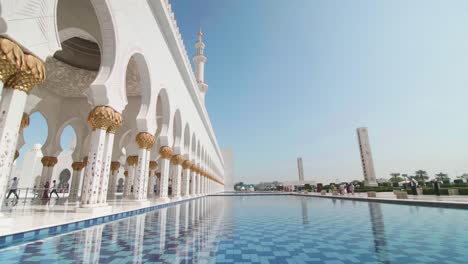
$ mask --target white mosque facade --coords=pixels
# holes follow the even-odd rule
[[[204,53],[203,35],[200,31],[195,42],[196,53],[189,59],[169,0],[0,0],[0,198],[4,196],[18,154],[25,142],[23,130],[29,129],[29,116],[37,112],[44,116],[48,127],[48,136],[41,150],[40,186],[58,177],[65,170],[70,170],[70,189],[82,189],[75,193],[70,193],[70,198],[77,201],[77,210],[91,210],[108,207],[107,201],[114,199],[117,188],[123,188],[124,199],[144,204],[150,199],[167,201],[224,191],[225,163],[205,105],[208,88],[204,78],[204,69],[207,58]],[[29,186],[28,175],[37,175],[40,166],[32,153],[28,152],[23,159],[29,164],[22,164],[21,183]],[[66,126],[72,126],[76,136],[76,147],[68,152],[62,150],[60,144],[61,134]],[[123,186],[119,175],[125,175]]]

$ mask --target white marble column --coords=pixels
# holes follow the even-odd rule
[[[191,168],[191,174],[190,172],[191,176],[191,193],[190,193],[192,197],[195,196],[196,196],[196,171],[194,170],[195,166],[193,164]]]
[[[129,196],[130,192],[130,187],[133,183],[128,178],[129,174],[128,171],[128,167],[127,165],[127,170],[124,171],[124,179],[123,196],[121,197],[125,198]]]
[[[172,152],[173,153],[171,148],[167,146],[162,146],[159,151],[161,159],[160,162],[160,175],[161,173],[159,188],[159,196],[158,201],[161,202],[167,202],[169,201],[168,194],[168,182],[169,178],[170,160],[172,156]]]
[[[150,161],[149,164],[149,176],[148,183],[147,196],[150,200],[151,199],[155,197],[154,188],[157,178],[156,174],[156,170],[158,166],[158,163],[155,161]]]
[[[150,150],[155,142],[155,138],[152,134],[145,132],[141,132],[136,136],[136,140],[139,147],[139,159],[135,183],[135,194],[134,199],[140,202],[144,202],[147,201],[148,195],[149,167]]]
[[[192,164],[189,160],[185,160],[182,164],[183,171],[182,180],[182,187],[181,194],[183,198],[187,198],[190,197],[190,169],[192,165]]]
[[[116,130],[122,125],[122,119],[121,115],[110,107],[104,106],[96,106],[90,113],[88,117],[88,122],[92,128],[88,157],[88,165],[85,171],[84,179],[80,201],[81,200],[79,211],[93,212],[95,207],[104,206],[99,199],[100,192],[103,188],[101,187],[103,183],[102,178],[103,174],[106,170],[102,167],[106,165],[107,152],[107,145],[113,146],[113,136],[108,137],[108,134],[113,134],[108,132],[109,129]],[[105,195],[107,198],[107,181],[105,181],[105,187],[106,191]],[[110,208],[106,208],[106,210],[110,210]]]
[[[120,167],[120,162],[118,161],[112,161],[111,164],[111,172],[108,185],[107,194],[107,200],[114,200],[116,199],[117,183],[118,174]]]
[[[172,187],[172,199],[175,200],[179,200],[181,197],[181,178],[182,168],[181,164],[183,163],[184,159],[182,155],[176,154],[178,155],[174,155],[171,159],[171,167]]]
[[[196,183],[197,181],[196,189],[196,193],[197,195],[201,195],[201,176],[199,171],[197,171],[196,176],[196,180],[197,178]]]
[[[52,186],[52,181],[51,183],[54,166],[57,164],[58,160],[56,157],[48,156],[43,156],[41,160],[43,166],[41,174],[40,186],[37,187],[40,188],[44,188],[46,182],[49,182],[49,185]]]
[[[103,129],[94,129],[91,134],[90,149],[88,155],[88,166],[86,167],[82,189],[80,201],[81,201],[80,207],[95,207],[98,203],[98,199],[100,183],[102,173],[104,153],[107,133],[107,128]]]
[[[31,55],[23,53],[22,49],[15,43],[8,39],[0,37],[0,79],[1,87],[0,91],[1,95],[0,110],[0,203],[4,199],[9,177],[13,166],[20,127],[28,93],[38,84],[42,83],[45,78],[45,68],[43,62]]]
[[[68,202],[74,202],[78,201],[79,187],[83,170],[84,166],[85,167],[84,163],[80,161],[77,161],[72,163],[73,172],[71,185],[68,198]]]
[[[139,201],[143,201],[147,200],[147,196],[148,174],[148,166],[149,162],[148,159],[149,157],[147,149],[140,148],[139,150],[138,161],[136,168],[134,183],[134,192],[133,196],[134,200]]]
[[[108,129],[107,131],[105,147],[103,158],[103,164],[98,194],[98,203],[103,205],[107,205],[107,197],[109,184],[109,180],[111,172],[111,164],[112,154],[114,139],[114,135],[115,131],[111,131]]]
[[[125,180],[126,180],[126,184],[125,188],[124,199],[131,200],[133,199],[135,191],[135,182],[136,166],[138,162],[138,156],[128,156],[127,159],[127,167],[128,175]]]

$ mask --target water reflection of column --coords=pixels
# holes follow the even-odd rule
[[[82,251],[82,263],[99,263],[101,243],[102,237],[102,232],[105,225],[100,225],[81,231],[80,234],[81,236],[79,245],[81,245]]]
[[[193,201],[189,202],[190,210],[190,218],[191,224],[193,227],[193,225],[195,221],[195,202],[197,201],[191,200]]]
[[[174,227],[175,225],[174,232],[174,237],[177,238],[179,237],[179,233],[180,217],[180,204],[174,207]]]
[[[384,221],[380,203],[369,202],[369,208],[371,219],[372,231],[374,238],[374,243],[375,251],[379,260],[379,262],[384,263],[388,263],[387,250],[387,246],[386,242],[385,235]]]
[[[159,218],[160,229],[160,238],[159,240],[160,250],[164,250],[165,248],[166,229],[167,215],[167,208],[162,208],[161,210],[160,208],[159,214],[160,220]]]
[[[183,229],[185,233],[188,229],[189,221],[189,203],[185,203],[181,205],[181,214]]]
[[[198,223],[201,219],[201,199],[198,199],[196,203],[197,208],[196,211],[196,217]]]
[[[142,259],[143,255],[143,248],[144,238],[145,224],[146,214],[141,214],[136,216],[134,220],[135,224],[134,226],[135,234],[133,253],[133,263],[143,263]]]
[[[195,259],[200,262],[211,262],[207,259],[207,255],[212,255],[211,252],[216,252],[218,244],[219,243],[215,242],[218,236],[223,235],[221,222],[223,224],[225,216],[223,200],[202,199],[205,205],[206,211],[205,217],[203,219],[203,223],[199,223],[198,227],[195,231],[193,240],[194,242],[194,249]],[[215,236],[212,234],[218,234]]]
[[[302,213],[303,225],[307,225],[309,224],[308,211],[307,200],[304,198],[302,198],[301,201]]]
[[[112,244],[116,244],[118,241],[118,232],[119,222],[112,222],[111,224],[110,222],[111,231],[112,229],[111,240]]]

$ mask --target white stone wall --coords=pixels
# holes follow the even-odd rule
[[[234,183],[235,179],[234,172],[234,154],[232,149],[228,148],[227,148],[222,149],[222,150],[224,162],[224,167],[225,171],[224,172],[224,180],[225,184],[224,189],[226,191],[234,191]]]

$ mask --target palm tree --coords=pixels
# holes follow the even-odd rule
[[[389,174],[393,177],[393,182],[398,182],[398,181],[397,177],[400,176],[400,173],[393,173]]]
[[[441,172],[435,175],[440,181],[443,181],[450,180],[450,179],[447,174]]]
[[[419,181],[422,181],[424,183],[426,179],[429,179],[428,175],[427,177],[427,172],[423,170],[419,170],[415,172],[415,174],[414,178]]]

